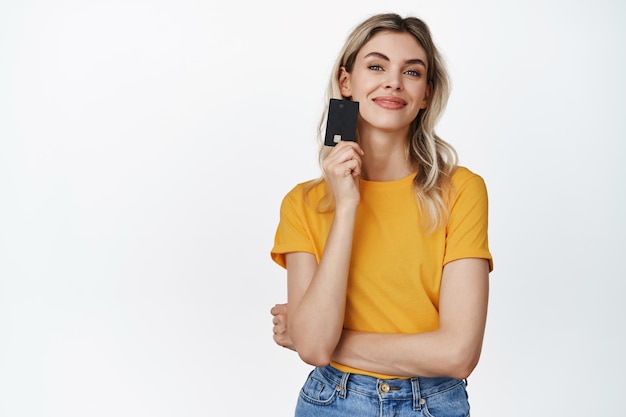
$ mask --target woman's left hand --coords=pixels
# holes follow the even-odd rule
[[[295,348],[288,332],[287,325],[287,303],[283,304],[277,304],[269,311],[273,316],[272,323],[274,324],[273,329],[273,339],[278,345],[289,349],[295,351]]]

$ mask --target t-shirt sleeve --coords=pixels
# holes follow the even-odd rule
[[[281,204],[279,223],[275,234],[274,245],[271,251],[271,257],[273,261],[284,268],[286,268],[286,263],[285,254],[292,252],[302,252],[315,253],[314,247],[304,219],[305,218],[303,205],[304,205],[302,196],[304,192],[301,187],[296,187],[286,195]]]
[[[493,262],[488,243],[488,196],[486,186],[482,178],[466,169],[458,168],[462,170],[457,178],[453,178],[454,191],[452,196],[450,217],[447,229],[446,244],[446,251],[444,257],[444,264],[461,258],[483,258],[489,260],[489,270],[493,271]]]

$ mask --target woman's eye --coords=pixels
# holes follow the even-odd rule
[[[375,71],[381,71],[382,69],[382,67],[378,65],[370,65],[369,64],[368,69]]]
[[[413,70],[407,70],[405,73],[412,76],[419,77],[421,75],[419,71]]]

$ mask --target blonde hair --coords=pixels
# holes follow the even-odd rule
[[[457,164],[457,155],[455,149],[435,133],[435,126],[446,106],[450,90],[450,82],[442,57],[433,42],[430,31],[425,22],[415,17],[404,18],[394,13],[373,15],[354,28],[348,37],[333,67],[326,93],[327,103],[330,98],[347,99],[340,94],[339,77],[342,66],[348,73],[352,72],[356,57],[361,48],[377,33],[385,31],[408,33],[413,36],[425,51],[428,58],[427,81],[431,89],[430,99],[427,108],[419,112],[409,129],[409,144],[407,150],[407,156],[411,164],[417,168],[417,174],[413,184],[416,197],[424,219],[424,227],[431,232],[446,224],[449,216],[448,199],[448,192],[451,188],[450,177]],[[318,126],[318,140],[320,144],[319,157],[320,165],[332,148],[324,146],[324,139],[328,109],[326,105]],[[321,211],[333,211],[334,205],[332,193],[327,192],[317,208]],[[310,188],[323,181],[323,177],[310,184]]]

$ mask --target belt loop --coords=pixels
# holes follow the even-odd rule
[[[340,387],[339,396],[340,398],[345,399],[347,391],[347,384],[350,374],[351,373],[343,372],[342,375],[340,383]]]
[[[416,410],[421,410],[421,396],[419,384],[419,378],[415,377],[411,378],[411,382],[413,398],[413,409]]]

